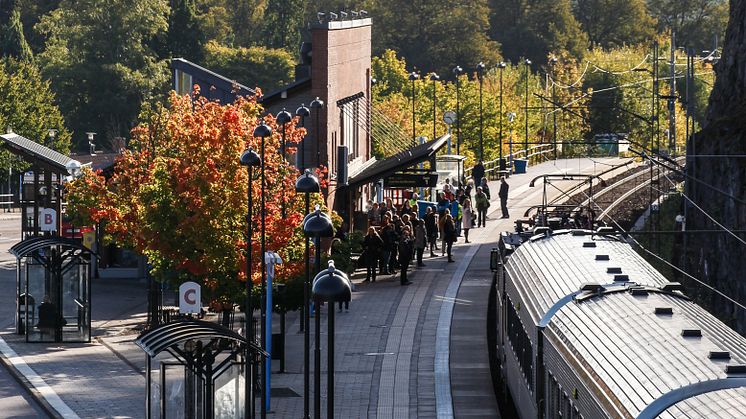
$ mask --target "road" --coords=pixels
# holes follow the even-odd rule
[[[24,388],[20,386],[16,380],[12,377],[4,365],[0,365],[0,416],[4,418],[43,418],[48,416],[37,404]]]

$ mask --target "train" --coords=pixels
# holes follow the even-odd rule
[[[746,339],[691,300],[680,283],[669,281],[631,247],[622,235],[607,227],[591,230],[554,230],[541,226],[530,232],[503,232],[492,255],[495,278],[489,325],[492,338],[493,377],[503,394],[508,394],[519,418],[571,419],[632,418],[746,418]]]

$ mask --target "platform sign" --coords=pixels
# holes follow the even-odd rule
[[[179,312],[183,314],[186,313],[199,313],[201,309],[201,289],[199,284],[189,281],[180,285],[179,290]]]
[[[39,218],[38,220],[41,231],[57,231],[57,215],[55,210],[51,208],[44,208],[39,210]]]
[[[393,174],[384,179],[384,187],[391,188],[402,188],[425,187],[435,187],[437,183],[438,175],[435,171],[431,173],[421,174],[397,173]]]

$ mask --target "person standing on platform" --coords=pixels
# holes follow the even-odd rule
[[[402,234],[399,240],[399,258],[401,273],[400,285],[408,285],[412,283],[407,278],[407,271],[412,258],[412,256],[414,249],[414,239],[412,236],[411,230],[409,226],[404,226],[402,230]]]
[[[485,168],[482,161],[480,159],[477,164],[472,168],[472,177],[476,186],[480,186],[485,174]]]
[[[424,218],[425,227],[427,235],[427,238],[430,250],[430,257],[434,257],[436,256],[434,252],[437,248],[438,227],[435,212],[432,207],[427,207],[426,212]]]
[[[501,183],[498,195],[500,199],[502,214],[502,218],[509,218],[508,210],[507,205],[509,185],[507,183],[504,177],[501,178]]]
[[[374,227],[369,227],[368,232],[363,241],[364,247],[363,254],[361,258],[366,267],[366,278],[364,282],[370,281],[375,282],[376,280],[376,270],[378,262],[381,257],[382,250],[384,245],[383,241],[376,231]]]
[[[475,218],[474,215],[474,211],[471,204],[471,200],[467,198],[464,201],[463,213],[462,222],[462,228],[464,233],[465,239],[465,243],[470,243],[469,238],[469,230],[473,227]]]
[[[489,200],[487,196],[484,192],[481,187],[477,187],[477,192],[475,196],[476,206],[478,216],[477,219],[477,227],[486,227],[486,214],[490,204]]]
[[[452,255],[452,246],[456,239],[456,230],[453,218],[450,213],[447,213],[444,222],[443,230],[444,240],[444,244],[448,257],[448,263],[454,262]]]
[[[491,195],[489,186],[486,178],[482,178],[481,185],[478,186],[480,186],[487,197],[488,200],[491,200]]]
[[[421,267],[425,266],[423,260],[424,251],[427,245],[427,235],[424,220],[417,220],[415,230],[415,247],[417,258],[417,267]]]
[[[461,224],[462,208],[455,196],[451,199],[450,208],[450,212],[453,218],[456,229],[456,234],[458,238],[461,234]]]

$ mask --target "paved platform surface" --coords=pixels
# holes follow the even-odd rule
[[[335,412],[339,418],[368,417],[390,418],[419,417],[499,417],[490,375],[486,338],[487,299],[492,276],[489,270],[489,251],[497,240],[500,231],[512,229],[512,219],[521,217],[526,208],[541,201],[541,188],[529,188],[528,182],[539,174],[583,171],[589,173],[602,171],[620,160],[572,159],[530,167],[528,174],[511,176],[510,220],[499,220],[498,182],[491,182],[493,201],[491,216],[486,228],[473,229],[470,238],[474,244],[457,243],[454,247],[455,263],[447,263],[444,257],[425,258],[426,266],[411,273],[412,286],[400,287],[398,277],[383,276],[375,283],[363,283],[360,274],[352,279],[358,284],[348,311],[336,315]],[[14,303],[15,269],[0,266],[0,348],[3,341],[35,375],[33,389],[42,402],[73,417],[144,417],[145,355],[132,343],[145,317],[145,285],[137,280],[96,280],[93,284],[93,320],[94,338],[91,344],[25,344],[20,337],[12,334]],[[287,397],[273,397],[269,417],[286,418],[301,417],[303,409],[302,340],[297,315],[292,313],[287,317],[286,373],[272,373],[272,388],[288,388]],[[326,401],[326,312],[322,311],[322,407]],[[279,363],[275,360],[272,370],[277,371]]]

